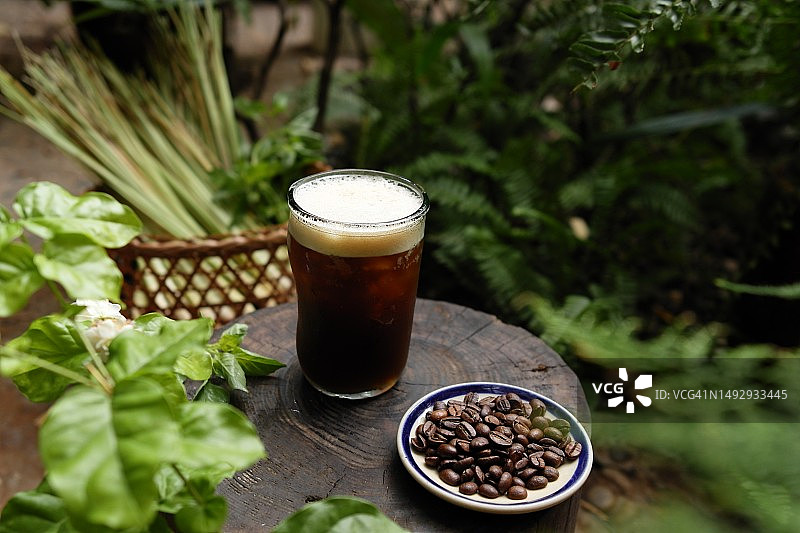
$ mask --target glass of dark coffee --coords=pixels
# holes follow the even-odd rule
[[[368,398],[385,392],[397,382],[407,362],[419,274],[425,219],[429,206],[427,195],[421,187],[402,177],[378,171],[349,169],[324,172],[298,180],[289,189],[289,257],[297,289],[298,315],[296,345],[299,362],[308,381],[324,394],[351,399]]]

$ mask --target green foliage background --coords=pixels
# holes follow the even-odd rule
[[[346,136],[346,149],[328,150],[332,165],[388,169],[422,183],[431,198],[421,290],[423,296],[447,299],[495,313],[507,321],[526,326],[556,347],[587,384],[603,374],[604,358],[662,359],[660,373],[691,387],[683,360],[737,357],[776,370],[761,382],[748,375],[717,376],[727,386],[769,386],[799,392],[797,376],[781,371],[783,361],[798,356],[797,302],[733,292],[738,283],[783,285],[800,278],[797,217],[800,204],[799,169],[800,3],[791,0],[701,1],[638,0],[621,3],[593,0],[417,2],[348,0],[350,11],[375,40],[366,69],[336,78],[328,123]],[[592,437],[600,447],[626,446],[640,452],[650,467],[670,472],[674,492],[664,493],[630,525],[608,520],[608,528],[673,530],[689,523],[702,530],[794,531],[800,526],[800,516],[790,503],[800,499],[798,456],[797,398],[792,396],[779,424],[598,424]],[[747,406],[746,420],[774,420],[772,407]],[[776,441],[786,446],[786,453],[763,454]]]

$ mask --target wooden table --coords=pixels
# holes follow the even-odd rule
[[[586,423],[588,408],[577,377],[554,351],[526,330],[502,323],[494,316],[449,303],[421,299],[417,302],[408,365],[397,385],[384,394],[368,400],[350,401],[326,397],[305,382],[295,354],[296,304],[288,304],[260,310],[237,320],[250,326],[243,347],[285,362],[288,366],[269,377],[248,380],[249,393],[234,398],[234,402],[255,423],[270,457],[222,484],[220,491],[229,500],[229,517],[225,531],[266,531],[306,503],[334,495],[350,495],[369,500],[397,524],[411,531],[574,531],[581,491],[565,502],[543,511],[521,515],[491,515],[465,510],[440,500],[419,486],[403,467],[394,443],[401,416],[422,395],[443,386],[466,381],[489,381],[504,382],[531,389],[552,398]]]

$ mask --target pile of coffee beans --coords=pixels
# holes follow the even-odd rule
[[[446,484],[458,487],[460,493],[467,495],[477,494],[492,499],[504,495],[513,501],[527,498],[529,490],[541,489],[559,477],[559,467],[566,461],[576,460],[581,455],[582,445],[571,437],[569,421],[548,418],[545,404],[537,399],[526,402],[514,393],[482,397],[471,391],[461,400],[438,401],[425,415],[425,421],[417,426],[410,442],[413,451],[424,454],[426,466],[437,469],[439,478]]]

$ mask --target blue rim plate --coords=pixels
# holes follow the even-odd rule
[[[447,386],[431,392],[416,401],[402,417],[397,434],[397,447],[401,461],[411,476],[427,490],[446,501],[462,507],[478,511],[497,514],[521,514],[549,508],[569,498],[581,487],[590,473],[593,461],[593,453],[589,437],[583,427],[571,413],[553,400],[530,390],[511,385],[491,382],[470,382]],[[458,492],[458,487],[449,486],[440,480],[435,469],[427,467],[424,463],[424,455],[413,452],[410,446],[410,440],[416,427],[425,421],[425,413],[432,408],[434,402],[461,399],[469,392],[475,392],[481,397],[489,395],[493,396],[513,392],[528,401],[537,398],[546,404],[549,417],[565,419],[570,422],[572,437],[582,445],[582,452],[577,460],[564,463],[559,469],[559,479],[548,484],[544,489],[528,491],[528,498],[524,500],[512,500],[504,496],[491,500],[477,495],[467,496]]]

